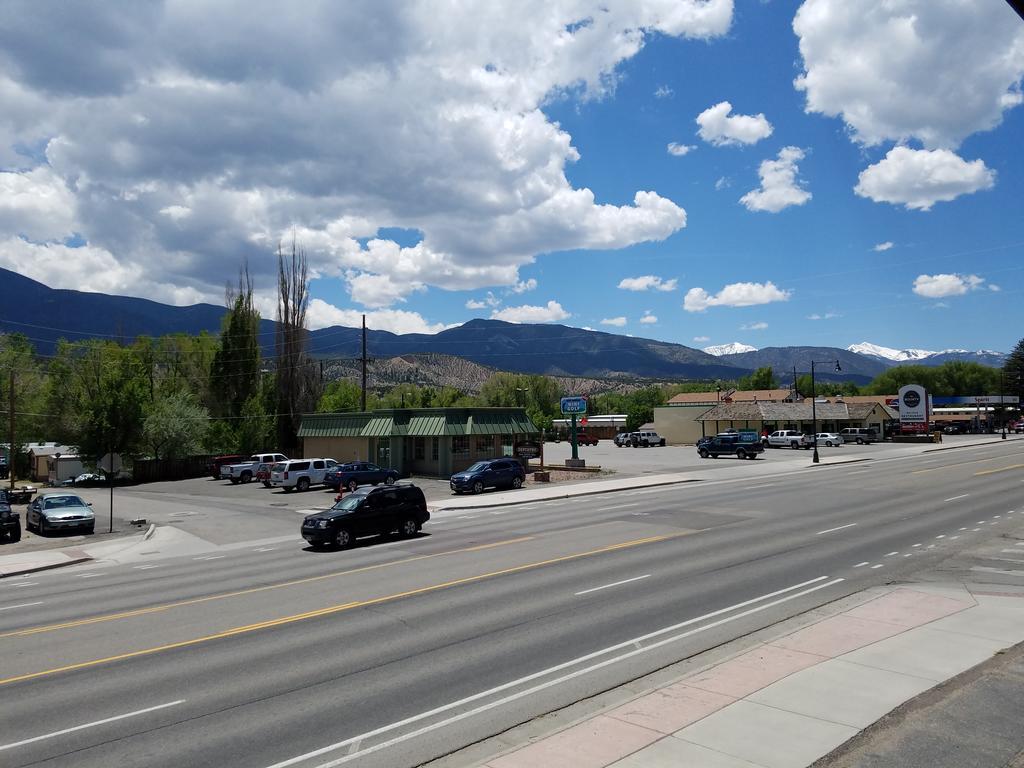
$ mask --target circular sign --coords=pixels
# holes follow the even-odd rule
[[[919,393],[915,391],[909,391],[904,394],[903,401],[908,408],[915,408],[921,403],[921,398]]]

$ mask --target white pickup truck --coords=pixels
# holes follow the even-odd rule
[[[259,465],[264,463],[271,464],[287,461],[287,457],[279,453],[269,453],[265,454],[253,454],[247,462],[222,466],[220,472],[221,479],[229,479],[232,484],[247,483],[253,479]]]
[[[796,430],[777,430],[767,436],[766,441],[767,447],[789,447],[793,449],[803,448],[809,450],[814,446],[814,441],[813,436],[804,434]]]

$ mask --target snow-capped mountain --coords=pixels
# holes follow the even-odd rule
[[[896,362],[904,362],[920,360],[937,353],[932,351],[919,349],[907,349],[899,350],[878,345],[868,342],[857,343],[847,347],[848,351]]]
[[[998,367],[1003,365],[1006,357],[1005,353],[989,350],[948,349],[939,351],[912,349],[899,350],[870,343],[864,342],[847,347],[848,351],[876,359],[889,365],[908,363],[935,366],[952,361],[976,362],[987,366]]]
[[[703,351],[714,356],[719,356],[758,351],[756,347],[737,342],[727,344],[710,346],[703,348]]]

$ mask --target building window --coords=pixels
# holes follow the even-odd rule
[[[439,442],[440,442],[438,437],[432,437],[432,450],[431,452],[433,461],[439,461]]]
[[[452,439],[452,452],[453,456],[469,455],[469,436],[454,436]]]
[[[493,436],[487,435],[478,435],[476,438],[476,446],[475,446],[477,455],[490,455],[494,449],[494,440]]]
[[[514,439],[513,435],[502,435],[502,456],[509,457],[514,455]]]
[[[425,460],[425,437],[414,437],[414,460]]]

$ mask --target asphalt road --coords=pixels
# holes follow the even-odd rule
[[[837,465],[756,480],[722,480],[534,504],[439,514],[416,540],[366,543],[347,552],[313,552],[289,545],[242,548],[217,554],[101,568],[72,569],[0,581],[0,763],[6,766],[234,766],[415,765],[839,597],[931,567],[960,550],[1020,524],[1024,442],[1011,442],[860,464]]]

